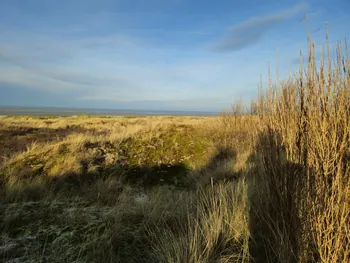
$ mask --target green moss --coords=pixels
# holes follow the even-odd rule
[[[196,130],[192,127],[183,125],[180,126],[172,125],[168,129],[162,130],[154,134],[139,134],[123,141],[120,146],[119,153],[119,163],[122,169],[126,170],[128,181],[135,181],[140,180],[147,184],[156,184],[160,183],[178,185],[183,185],[188,172],[193,166],[205,164],[211,144],[209,140],[204,137]]]
[[[158,134],[150,137],[145,134],[140,134],[125,140],[121,143],[119,153],[123,162],[128,165],[146,165],[151,166],[165,164],[169,165],[182,164],[187,164],[189,165],[202,162],[210,146],[210,141],[202,136],[191,126],[183,126],[179,127],[172,125],[171,127],[162,131]]]

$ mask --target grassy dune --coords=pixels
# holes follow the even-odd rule
[[[337,55],[333,61],[330,52],[322,50],[322,59],[317,68],[315,57],[315,45],[310,41],[307,65],[290,79],[260,90],[259,98],[251,106],[249,115],[240,102],[233,105],[232,112],[218,117],[121,117],[109,118],[81,116],[68,118],[5,117],[0,119],[0,262],[187,262],[191,263],[236,262],[350,262],[350,65],[346,48],[337,47]]]
[[[200,262],[217,258],[247,258],[249,247],[241,248],[239,244],[244,243],[246,247],[249,237],[245,183],[240,179],[247,169],[245,165],[252,144],[250,131],[256,121],[249,116],[242,126],[229,126],[226,122],[231,116],[221,118],[193,117],[155,117],[133,118],[122,117],[108,118],[55,118],[7,117],[0,120],[1,134],[1,208],[0,220],[2,227],[0,253],[2,259],[7,262],[27,262],[40,260],[50,262],[149,262],[154,260],[161,262]],[[221,255],[221,250],[215,246],[227,246],[227,255]],[[222,236],[220,226],[227,228],[227,236]],[[217,224],[217,233],[213,236],[211,226]],[[222,192],[227,200],[220,198],[217,191]],[[226,203],[225,207],[217,206],[217,201]],[[219,218],[212,218],[213,213],[218,214]],[[228,252],[233,248],[234,256]],[[238,226],[231,230],[231,224]],[[208,248],[201,248],[207,243]]]

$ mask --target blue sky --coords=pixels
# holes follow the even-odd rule
[[[261,74],[266,79],[268,60],[274,70],[278,53],[279,74],[281,78],[288,76],[288,68],[295,70],[299,67],[295,61],[300,49],[306,50],[306,26],[302,19],[309,13],[310,29],[316,31],[312,36],[318,45],[324,42],[324,23],[328,21],[331,43],[350,36],[350,0],[318,1],[314,0],[301,2],[281,0],[254,1],[161,0],[0,0],[0,105],[83,107],[129,109],[186,110],[218,111],[229,107],[233,100],[239,99],[248,100],[255,97]]]

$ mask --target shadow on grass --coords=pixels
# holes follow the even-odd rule
[[[217,147],[216,154],[212,156],[207,165],[201,169],[207,170],[211,170],[215,169],[222,164],[223,161],[232,160],[230,161],[235,161],[237,157],[237,153],[234,149],[227,147]]]
[[[118,160],[107,166],[102,156],[95,159],[93,165],[98,167],[92,172],[89,168],[89,161],[83,160],[80,164],[80,171],[75,173],[71,172],[59,177],[53,178],[45,177],[44,184],[32,185],[28,184],[19,189],[17,196],[22,195],[24,199],[19,198],[12,203],[26,206],[13,219],[9,220],[5,231],[10,237],[15,239],[23,235],[25,229],[31,224],[33,229],[40,228],[34,223],[39,222],[49,229],[57,225],[58,229],[70,227],[72,223],[65,225],[64,219],[61,224],[57,219],[74,200],[83,200],[88,203],[90,194],[94,203],[97,195],[94,191],[96,185],[103,180],[116,180],[121,182],[109,188],[99,189],[105,193],[108,204],[115,205],[118,200],[117,195],[124,191],[125,184],[137,188],[152,188],[162,186],[171,186],[178,189],[191,191],[198,186],[194,181],[191,167],[186,163],[151,165],[132,165],[123,163],[123,160]],[[123,228],[112,229],[113,225],[105,224],[105,231],[110,231],[107,236],[112,238],[113,242],[107,241],[113,244],[113,253],[124,260],[120,262],[152,262],[150,245],[146,234],[141,231],[146,221],[150,225],[161,222],[163,229],[174,229],[175,233],[179,223],[186,224],[187,217],[178,219],[178,215],[172,215],[167,218],[164,214],[149,222],[147,214],[131,211],[123,211],[120,224]],[[198,169],[196,176],[204,174],[215,175],[227,161],[236,161],[236,152],[229,148],[218,147],[207,163]],[[43,251],[46,244],[62,237],[63,233],[59,232],[47,238],[47,234],[35,234],[35,240],[38,251]],[[56,208],[47,201],[39,202],[25,202],[30,200],[39,201],[51,195],[54,197],[47,200],[59,200],[60,194],[66,197],[70,195],[80,195],[84,198],[73,198],[60,205]],[[85,213],[76,211],[79,225],[79,232],[85,232],[84,225],[92,222],[81,220]],[[216,182],[222,180],[236,176],[237,175],[228,172],[224,177],[214,178]],[[85,206],[96,206],[96,204],[87,204],[73,204],[85,212]],[[7,252],[6,257],[14,257],[16,252]],[[104,246],[95,249],[103,252]],[[86,211],[85,216],[91,213]],[[23,244],[18,246],[23,249]]]
[[[168,165],[164,164],[157,166],[121,166],[117,165],[105,168],[100,168],[93,172],[88,172],[84,163],[81,166],[82,173],[69,173],[63,176],[57,177],[49,182],[49,186],[54,188],[57,192],[63,189],[74,189],[79,190],[80,187],[92,185],[99,180],[114,178],[118,179],[122,185],[130,185],[136,187],[150,188],[162,185],[173,185],[177,187],[185,187],[185,181],[190,168],[185,164]]]
[[[173,164],[165,163],[158,165],[135,165],[127,163],[124,159],[118,159],[114,163],[107,165],[103,155],[95,156],[93,161],[87,159],[80,162],[80,172],[68,172],[62,175],[54,177],[47,176],[37,171],[21,182],[22,186],[18,187],[15,186],[15,195],[22,197],[27,200],[39,200],[45,196],[48,192],[56,193],[69,191],[72,194],[79,194],[81,189],[85,189],[92,186],[97,183],[106,180],[114,180],[118,181],[121,188],[126,185],[133,187],[148,189],[164,185],[182,189],[192,190],[205,181],[200,182],[201,177],[210,176],[213,180],[207,182],[215,182],[228,179],[236,179],[239,175],[228,169],[222,169],[226,161],[235,161],[236,157],[236,152],[229,148],[218,147],[207,163],[194,171],[191,167],[188,162],[181,162]],[[0,188],[6,187],[7,182],[0,178]],[[93,145],[89,145],[89,147],[98,147]]]
[[[215,172],[223,163],[225,161],[229,160],[234,161],[236,157],[236,152],[228,148],[218,148],[214,155],[209,160],[207,164],[199,168],[195,176],[189,164],[185,162],[174,164],[163,164],[151,166],[143,165],[128,165],[123,164],[123,160],[118,160],[112,165],[105,167],[100,166],[93,172],[89,172],[87,161],[81,161],[81,169],[80,173],[69,173],[63,176],[57,177],[49,183],[58,191],[64,188],[74,188],[78,189],[85,185],[93,185],[98,179],[115,178],[121,181],[122,185],[130,185],[135,187],[150,188],[166,185],[184,189],[192,189],[196,185],[195,182],[203,173],[212,174],[215,182],[221,180],[235,178],[239,176],[231,171],[225,171],[225,174],[221,174],[219,178],[215,178]],[[99,162],[104,162],[103,157]]]
[[[256,177],[252,180],[248,180],[248,192],[251,193],[250,200],[251,207],[249,216],[250,222],[249,222],[252,239],[250,246],[251,254],[255,262],[298,262],[302,256],[300,250],[301,231],[302,227],[301,224],[299,200],[302,197],[301,192],[305,185],[306,169],[302,166],[293,162],[287,161],[285,149],[282,144],[279,134],[270,134],[261,134],[256,144],[256,151],[249,157],[249,161],[255,164],[249,173],[249,176]],[[313,255],[310,246],[310,255],[315,259],[318,255]],[[319,262],[317,260],[309,262]]]

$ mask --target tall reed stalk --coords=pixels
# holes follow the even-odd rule
[[[302,51],[300,54],[300,68],[299,73],[277,86],[272,86],[269,73],[269,85],[266,91],[260,90],[258,110],[260,119],[260,142],[258,146],[259,155],[264,171],[260,176],[265,184],[265,188],[261,186],[258,195],[265,198],[266,202],[260,202],[261,208],[257,211],[261,226],[266,230],[265,247],[268,257],[279,262],[350,262],[350,114],[350,65],[346,40],[336,45],[336,53],[333,58],[330,48],[327,28],[326,37],[327,45],[320,48],[321,56],[319,64],[316,59],[316,44],[308,36],[308,61],[304,63]]]

